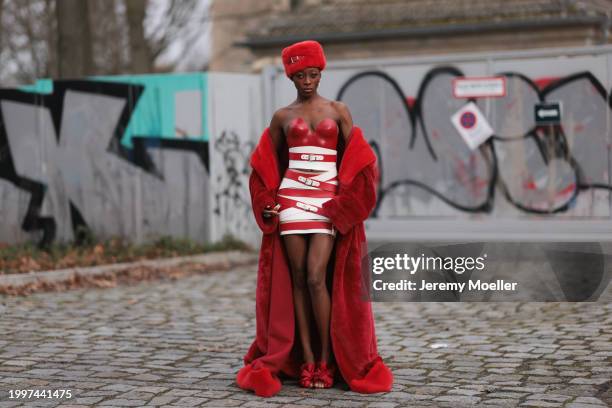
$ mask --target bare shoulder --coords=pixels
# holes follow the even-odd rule
[[[277,109],[274,113],[272,117],[272,122],[282,123],[286,118],[289,112],[289,108],[287,107],[284,107]]]
[[[331,101],[332,106],[336,111],[339,115],[341,117],[346,117],[350,116],[350,112],[348,107],[344,102],[340,101]]]
[[[283,128],[289,114],[289,107],[282,107],[274,112],[269,126],[272,131],[277,131],[281,132]]]
[[[332,105],[336,112],[341,122],[346,124],[349,128],[353,126],[352,116],[348,107],[344,102],[338,101],[332,101]]]
[[[331,103],[334,108],[339,110],[348,109],[348,107],[344,102],[340,101],[332,100]]]

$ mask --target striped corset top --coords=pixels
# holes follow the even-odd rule
[[[323,119],[312,131],[304,119],[298,117],[291,121],[287,135],[287,144],[289,148],[289,162],[288,167],[291,169],[312,170],[317,171],[332,172],[336,172],[336,163],[337,153],[336,149],[339,129],[335,121],[330,118]]]

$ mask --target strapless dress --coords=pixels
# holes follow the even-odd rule
[[[336,160],[337,162],[337,145],[339,130],[335,120],[328,118],[322,120],[313,131],[303,118],[296,118],[291,121],[286,135],[289,152],[289,164],[279,187],[277,195],[277,203],[281,204],[279,216],[280,235],[293,234],[326,233],[336,236],[336,230],[322,209],[323,204],[333,198],[336,194],[338,186]]]

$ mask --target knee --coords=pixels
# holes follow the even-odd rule
[[[294,288],[301,289],[305,289],[307,284],[306,273],[304,269],[302,268],[295,268],[297,269],[292,269],[292,279]]]
[[[307,279],[307,283],[308,285],[309,291],[314,292],[316,292],[321,291],[326,289],[325,277],[323,273],[310,273]]]

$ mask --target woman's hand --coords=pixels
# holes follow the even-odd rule
[[[265,218],[269,218],[273,216],[274,215],[279,215],[280,204],[276,204],[271,210],[270,207],[272,206],[268,205],[267,205],[263,211],[263,217]]]

